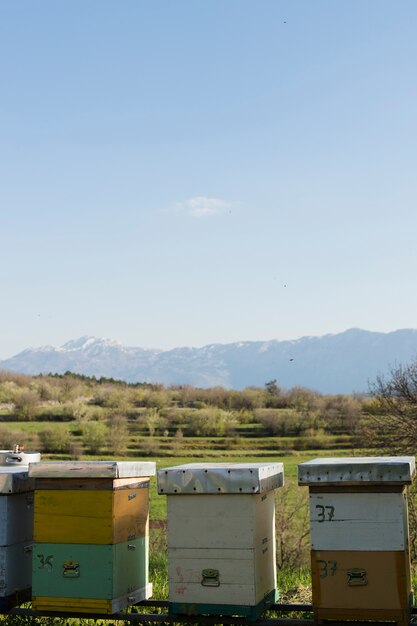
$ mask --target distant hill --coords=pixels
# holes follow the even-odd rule
[[[359,329],[351,329],[341,333],[316,337],[305,337],[292,341],[254,341],[225,344],[213,344],[198,348],[180,347],[168,351],[144,349],[124,346],[114,340],[85,337],[66,343],[60,347],[30,348],[8,359],[0,360],[0,368],[29,374],[48,373],[63,373],[68,370],[81,374],[110,377],[131,382],[157,382],[165,384],[188,384],[200,387],[220,386],[239,389],[249,386],[263,386],[265,382],[275,378],[281,387],[303,386],[325,393],[367,392],[368,381],[372,381],[378,373],[388,372],[391,366],[408,363],[417,357],[417,330],[405,329],[387,333],[372,332]]]

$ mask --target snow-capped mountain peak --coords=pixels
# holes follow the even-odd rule
[[[387,372],[393,364],[404,364],[417,359],[417,330],[405,329],[388,333],[373,332],[357,329],[350,329],[342,333],[314,337],[310,336],[294,340],[244,341],[228,344],[209,344],[200,348],[181,347],[165,351],[123,346],[120,342],[111,339],[85,336],[67,342],[60,347],[46,346],[26,350],[8,359],[0,361],[0,368],[30,374],[71,372],[99,377],[103,376],[134,382],[151,382],[168,384],[189,384],[202,387],[217,386],[240,388],[247,386],[262,386],[271,379],[276,379],[282,388],[303,386],[326,393],[336,393],[367,392],[369,380],[374,380],[377,374]]]

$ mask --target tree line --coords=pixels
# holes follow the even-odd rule
[[[225,389],[221,387],[197,388],[187,385],[165,386],[161,384],[133,383],[107,378],[98,378],[72,373],[29,376],[0,370],[0,445],[5,446],[17,433],[6,431],[6,422],[71,422],[71,429],[46,428],[36,431],[40,447],[45,451],[69,449],[69,438],[76,439],[81,450],[90,453],[102,449],[106,441],[111,442],[109,453],[123,454],[133,436],[174,438],[178,442],[183,437],[304,437],[314,449],[326,448],[326,437],[348,435],[365,447],[387,449],[392,453],[414,451],[417,432],[417,363],[393,369],[387,377],[379,376],[370,386],[369,394],[357,395],[326,395],[301,387],[282,389],[275,379],[266,382],[263,387],[248,387],[242,390]]]

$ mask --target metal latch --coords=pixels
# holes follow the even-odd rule
[[[216,587],[220,586],[219,574],[219,570],[213,569],[203,569],[202,572],[202,578],[201,585],[206,586]]]
[[[359,568],[353,568],[347,571],[347,576],[348,580],[347,584],[350,586],[363,586],[368,584],[367,574],[365,569]]]
[[[79,562],[72,560],[66,560],[63,564],[63,576],[67,578],[76,578],[80,577],[79,566]]]

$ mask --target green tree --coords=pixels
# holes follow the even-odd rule
[[[48,428],[39,432],[39,438],[42,451],[50,453],[65,453],[70,449],[71,439],[70,433],[65,428],[54,427],[56,428]]]
[[[82,441],[88,454],[98,455],[106,445],[108,438],[108,427],[102,422],[97,422],[87,422],[83,424],[82,433]]]

